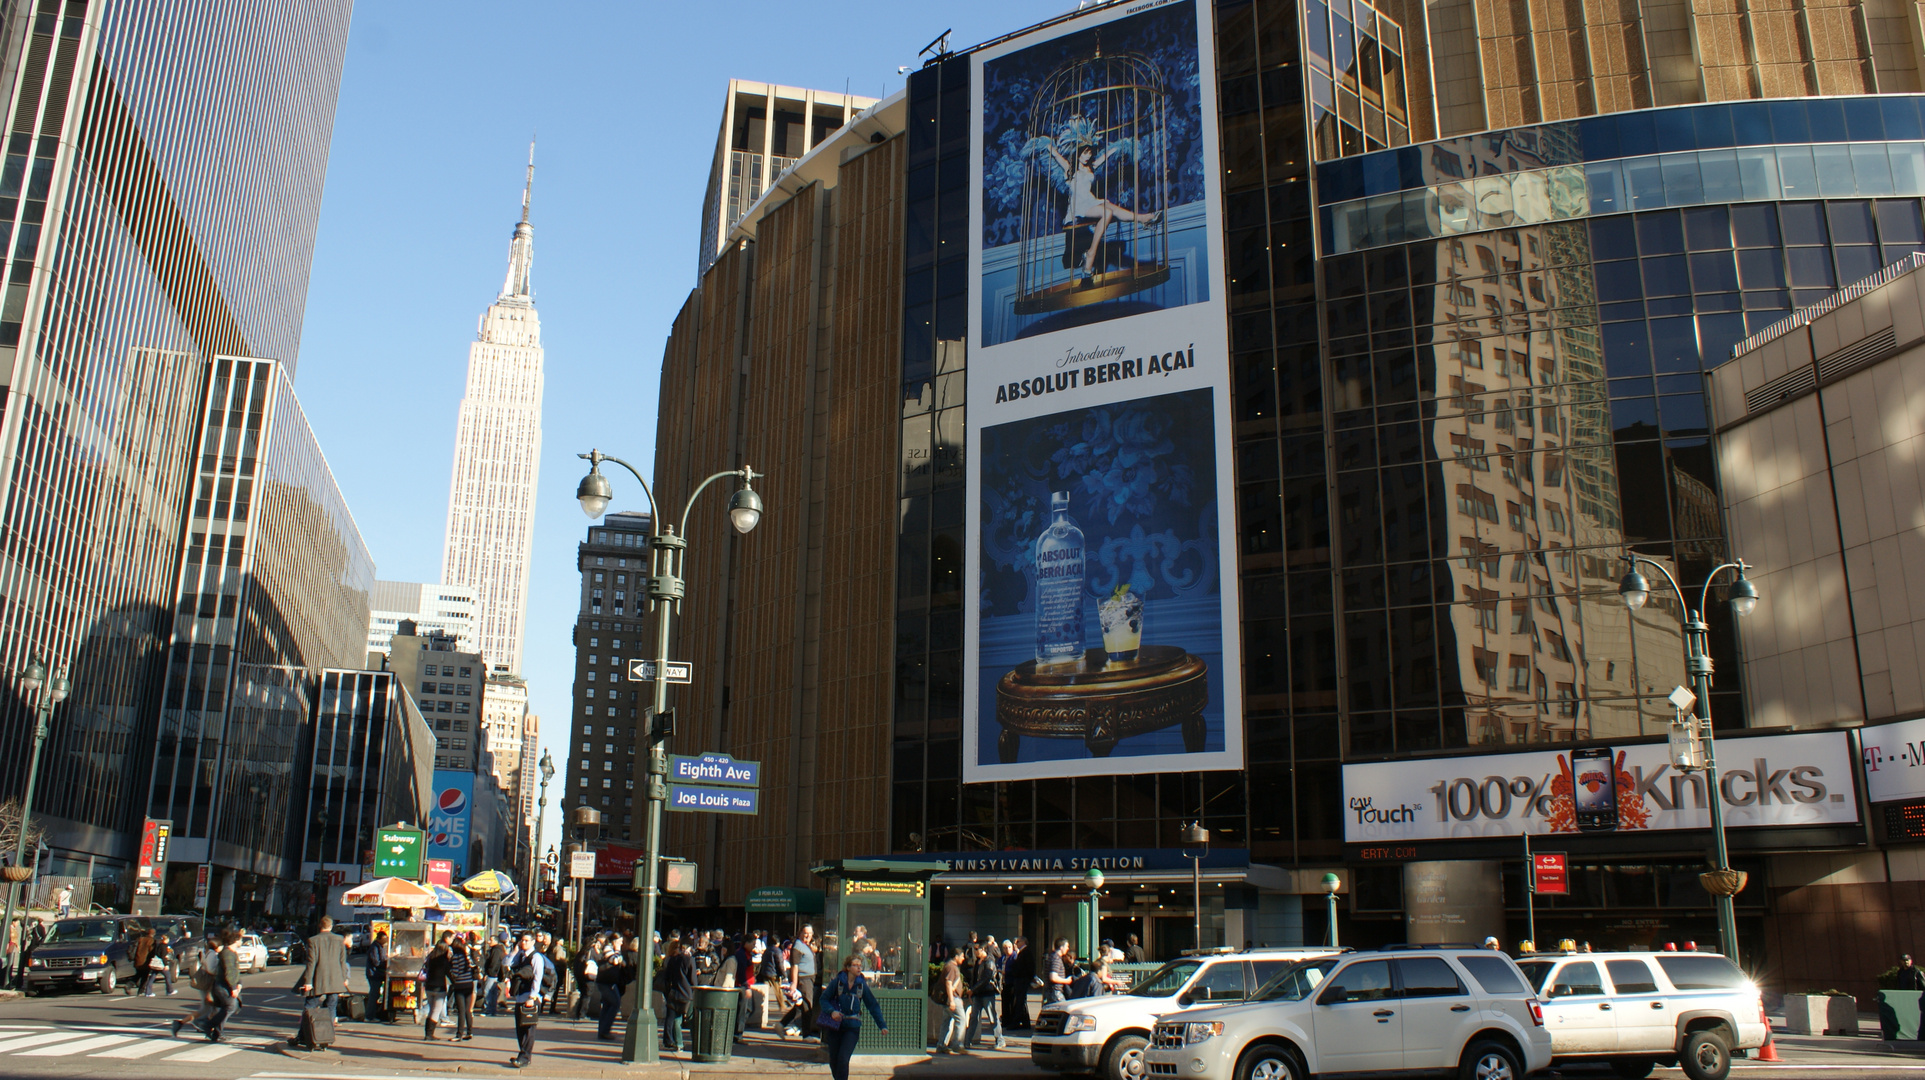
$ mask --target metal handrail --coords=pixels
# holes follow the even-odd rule
[[[1734,359],[1811,322],[1823,315],[1925,265],[1925,252],[1914,252],[1870,276],[1842,289],[1815,303],[1802,308],[1731,347],[1730,358]]]

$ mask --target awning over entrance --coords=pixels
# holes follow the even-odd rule
[[[746,896],[744,905],[746,913],[782,913],[819,914],[825,911],[825,895],[823,890],[787,887],[762,887],[751,890]]]
[[[948,869],[935,875],[932,885],[942,887],[984,888],[993,886],[1086,887],[1086,874],[1093,869],[1103,872],[1106,888],[1131,885],[1190,884],[1198,868],[1180,849],[1094,849],[943,853],[926,857],[943,860]],[[1323,895],[1323,868],[1306,870],[1251,863],[1247,849],[1221,848],[1204,852],[1201,859],[1201,881],[1206,884],[1242,884],[1268,892]]]

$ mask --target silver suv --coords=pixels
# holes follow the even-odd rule
[[[1300,1080],[1313,1075],[1353,1073],[1446,1074],[1481,1080],[1517,1080],[1550,1064],[1553,1048],[1535,997],[1515,964],[1501,953],[1457,947],[1411,946],[1306,961],[1286,971],[1247,1004],[1191,1008],[1160,1015],[1146,1059],[1148,1076],[1217,1080]]]
[[[1587,1061],[1608,1062],[1619,1076],[1636,1079],[1647,1076],[1657,1065],[1679,1065],[1691,1080],[1723,1080],[1730,1068],[1732,1050],[1761,1047],[1768,1035],[1759,989],[1734,963],[1718,953],[1634,952],[1544,954],[1520,958],[1518,964],[1541,996],[1556,1063]]]

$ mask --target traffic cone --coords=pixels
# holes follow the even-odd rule
[[[1772,1030],[1767,1017],[1766,1022],[1767,1036],[1766,1040],[1760,1049],[1755,1060],[1763,1062],[1778,1062],[1782,1060],[1776,1050],[1772,1035]]]

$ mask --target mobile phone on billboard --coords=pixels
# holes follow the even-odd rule
[[[1607,746],[1576,750],[1571,755],[1573,786],[1573,804],[1576,823],[1580,831],[1614,831],[1619,823],[1615,778],[1615,757],[1613,749]]]

